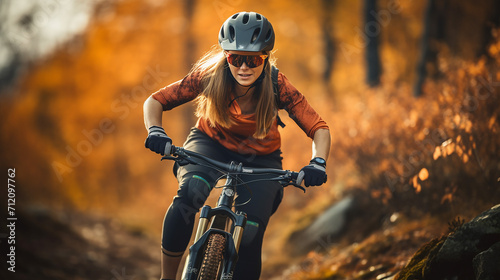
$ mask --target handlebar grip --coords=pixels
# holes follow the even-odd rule
[[[171,143],[167,142],[165,147],[164,154],[166,156],[170,156],[172,153],[172,151],[174,147]]]
[[[303,180],[305,176],[305,173],[302,171],[298,172],[300,173],[296,173],[298,174],[296,178],[296,184],[301,185],[302,185]]]

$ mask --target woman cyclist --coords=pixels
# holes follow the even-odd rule
[[[322,185],[326,180],[325,168],[330,146],[330,133],[327,125],[308,103],[302,94],[293,87],[282,72],[277,75],[277,94],[273,89],[272,73],[275,64],[272,52],[276,35],[271,24],[264,16],[254,12],[240,12],[225,20],[220,30],[218,46],[198,61],[188,75],[181,80],[165,87],[152,94],[144,103],[144,118],[148,134],[145,147],[161,155],[170,153],[171,141],[162,127],[162,113],[194,99],[197,104],[196,115],[199,119],[184,143],[185,148],[224,162],[236,161],[250,167],[282,168],[281,143],[278,127],[279,121],[277,113],[279,109],[284,109],[312,141],[312,160],[300,171],[305,186]],[[221,174],[207,167],[175,164],[173,169],[179,184],[178,191],[165,215],[162,234],[161,279],[175,279],[181,258],[189,242],[195,222],[195,215],[204,203]],[[261,268],[261,252],[264,233],[271,215],[276,211],[283,194],[281,185],[276,182],[247,183],[239,192],[236,210],[247,213],[248,221],[239,250],[239,259],[232,279],[259,279]]]

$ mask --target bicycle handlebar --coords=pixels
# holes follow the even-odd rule
[[[163,156],[162,160],[166,159],[176,161],[181,165],[192,164],[199,165],[204,162],[218,169],[229,173],[252,174],[271,174],[278,175],[280,176],[269,180],[278,181],[285,187],[289,185],[302,189],[305,193],[305,189],[296,182],[299,173],[294,171],[268,168],[259,168],[245,167],[240,163],[230,162],[232,163],[226,163],[212,159],[201,154],[172,145],[170,152],[171,155]]]

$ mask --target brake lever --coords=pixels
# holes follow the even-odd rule
[[[181,166],[184,166],[188,164],[196,164],[198,163],[188,157],[182,157],[176,156],[178,157],[170,156],[163,156],[161,159],[161,161],[166,160],[172,160],[176,162]]]
[[[161,159],[161,161],[166,160],[172,160],[176,161],[177,159],[177,157],[169,156],[163,156]]]
[[[296,178],[297,180],[298,173],[294,172],[288,171],[286,175],[282,176],[283,177],[284,187],[290,186],[290,185],[296,188],[300,189],[305,193],[306,193],[306,189],[302,186],[296,183]]]
[[[286,177],[288,176],[280,176],[282,180],[279,181],[280,183],[283,187],[292,186],[296,188],[300,189],[305,193],[306,193],[306,189],[300,185],[297,184],[293,182],[291,182],[289,178]]]
[[[292,186],[296,188],[300,189],[305,193],[306,193],[306,189],[300,185],[299,185],[295,183],[289,182],[283,187]]]

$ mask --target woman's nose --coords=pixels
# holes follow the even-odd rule
[[[245,63],[247,62],[243,62],[241,66],[240,67],[241,69],[245,69],[249,68],[247,64]]]

